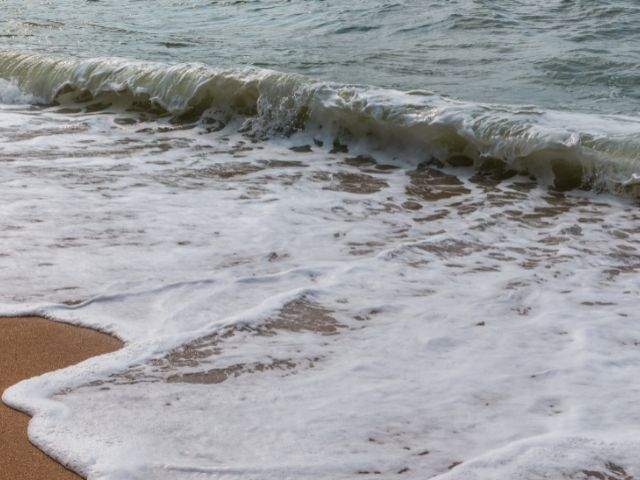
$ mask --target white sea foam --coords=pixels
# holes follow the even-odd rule
[[[10,105],[21,104],[29,104],[34,102],[35,98],[33,95],[27,94],[21,91],[16,82],[11,82],[4,79],[0,78],[0,104]]]
[[[0,114],[2,212],[0,230],[1,313],[37,313],[114,333],[127,342],[123,350],[17,384],[4,393],[3,400],[34,415],[28,432],[32,442],[91,480],[172,479],[314,479],[397,478],[490,479],[582,478],[584,471],[603,472],[617,479],[640,474],[637,443],[640,412],[636,382],[639,364],[637,207],[618,198],[588,193],[554,194],[517,175],[498,184],[470,169],[444,169],[449,176],[436,181],[428,167],[417,172],[393,156],[377,158],[406,168],[378,167],[370,159],[313,147],[308,154],[288,150],[312,139],[305,133],[255,143],[237,133],[237,124],[216,133],[153,121],[138,123],[135,113],[70,114],[2,107]]]

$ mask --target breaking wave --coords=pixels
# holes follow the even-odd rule
[[[32,103],[37,100],[33,96],[23,93],[17,85],[13,82],[0,78],[0,103],[7,105],[22,105]]]
[[[44,104],[91,102],[106,107],[118,107],[171,118],[175,121],[192,122],[202,118],[214,119],[222,125],[237,121],[239,130],[261,139],[303,132],[319,142],[371,153],[383,151],[411,163],[430,161],[469,166],[499,163],[502,167],[533,174],[560,188],[589,188],[636,196],[640,191],[640,118],[588,114],[540,109],[534,106],[516,106],[475,103],[455,100],[425,91],[403,92],[366,86],[345,85],[314,81],[304,76],[254,68],[223,70],[200,64],[171,65],[114,58],[81,59],[63,58],[22,52],[2,51],[0,57],[0,101],[5,103],[5,93],[17,85],[22,93]]]

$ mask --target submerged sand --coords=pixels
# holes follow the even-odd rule
[[[121,342],[115,338],[89,329],[72,326],[34,317],[23,318],[0,318],[0,392],[22,380],[78,363],[90,357],[113,351],[121,347]],[[27,426],[29,417],[0,403],[0,480],[54,480],[79,479],[77,475],[53,460],[30,443],[27,436]]]

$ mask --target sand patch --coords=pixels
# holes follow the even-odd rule
[[[27,318],[0,318],[0,392],[22,380],[78,363],[88,358],[116,350],[122,346],[121,342],[113,337],[91,330],[54,322],[40,318],[29,317]],[[29,417],[0,403],[0,428],[2,443],[0,450],[0,480],[68,480],[81,478],[74,473],[57,463],[30,443],[27,437],[27,425]]]

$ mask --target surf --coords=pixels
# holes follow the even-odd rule
[[[559,189],[582,188],[636,197],[640,194],[640,117],[550,110],[528,105],[504,105],[461,101],[424,90],[401,91],[370,86],[322,82],[298,74],[255,68],[220,69],[200,63],[167,64],[118,58],[81,59],[3,50],[0,54],[0,76],[16,98],[15,88],[34,103],[49,105],[79,104],[94,110],[114,109],[137,112],[157,118],[165,117],[173,123],[204,122],[222,127],[233,122],[239,131],[254,139],[265,141],[277,137],[306,136],[310,142],[340,150],[349,149],[360,154],[384,155],[412,167],[422,162],[481,168],[495,168],[529,174]]]

